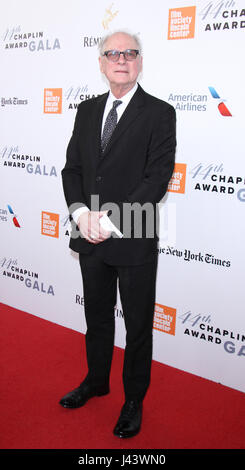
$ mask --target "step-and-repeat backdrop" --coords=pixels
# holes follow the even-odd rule
[[[3,2],[0,23],[1,102],[0,163],[0,301],[50,321],[86,333],[83,293],[78,258],[68,247],[71,228],[62,189],[61,174],[78,104],[107,91],[107,83],[100,73],[98,63],[98,45],[102,36],[119,28],[138,33],[143,45],[144,67],[139,83],[146,91],[168,102],[175,107],[177,114],[177,149],[175,170],[161,208],[161,224],[156,302],[153,334],[155,360],[239,390],[245,391],[244,233],[245,195],[244,115],[245,81],[244,69],[245,1],[173,0],[134,1],[124,0],[86,0],[54,1],[10,0]],[[115,309],[116,329],[115,345],[125,348],[125,329],[119,294]]]

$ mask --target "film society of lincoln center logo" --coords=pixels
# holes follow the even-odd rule
[[[184,163],[176,163],[174,169],[173,173],[168,185],[168,192],[171,192],[183,194],[185,193],[186,175],[186,169],[187,165]]]
[[[41,220],[41,234],[55,238],[59,238],[59,214],[51,213],[46,211],[42,211]]]
[[[62,110],[62,88],[45,88],[44,91],[44,113],[51,114],[61,114]]]
[[[168,31],[168,40],[181,39],[187,39],[194,38],[195,34],[195,26],[196,6],[190,6],[188,7],[175,8],[169,10]]]
[[[153,328],[156,330],[167,333],[173,335],[175,335],[176,318],[176,309],[156,303],[155,304],[155,308],[154,317]]]

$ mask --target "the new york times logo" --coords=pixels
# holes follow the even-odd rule
[[[10,98],[6,98],[2,97],[1,100],[1,106],[4,107],[7,105],[15,105],[13,106],[20,105],[26,105],[28,104],[28,100],[26,99],[21,99],[16,97]]]

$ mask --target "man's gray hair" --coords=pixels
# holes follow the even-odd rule
[[[141,42],[137,34],[133,34],[125,30],[119,30],[102,37],[98,47],[100,55],[103,55],[105,48],[104,50],[105,45],[109,38],[118,33],[125,34],[131,37],[136,42],[137,48],[138,48],[141,55],[142,51],[142,47]]]

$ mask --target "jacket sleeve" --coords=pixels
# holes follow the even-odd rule
[[[171,105],[166,109],[164,109],[160,116],[158,114],[158,120],[154,127],[148,147],[148,156],[143,178],[141,182],[134,189],[128,196],[128,201],[131,203],[137,202],[141,204],[149,202],[156,204],[162,199],[166,192],[168,187],[168,184],[173,172],[175,159],[176,139],[176,115],[175,110]]]
[[[83,193],[82,176],[82,171],[80,151],[78,145],[79,128],[81,130],[81,116],[80,107],[78,109],[75,120],[72,136],[70,140],[67,148],[66,157],[66,163],[61,173],[64,193],[67,205],[71,214],[73,211],[79,208],[86,206],[86,202],[85,197]]]

